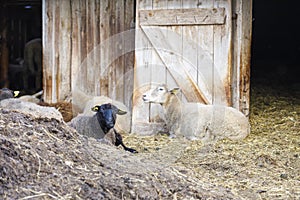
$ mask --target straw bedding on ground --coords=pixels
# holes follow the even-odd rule
[[[139,154],[131,154],[120,149],[100,143],[94,139],[81,136],[63,122],[41,118],[36,119],[18,112],[7,109],[0,109],[0,197],[7,199],[300,199],[300,126],[299,122],[300,104],[300,91],[289,91],[284,88],[280,90],[260,85],[252,87],[250,119],[251,125],[251,133],[246,139],[237,142],[222,140],[213,145],[203,146],[200,141],[190,141],[180,138],[170,139],[166,135],[146,136],[140,136],[136,134],[124,135],[124,142],[129,146],[138,150]]]

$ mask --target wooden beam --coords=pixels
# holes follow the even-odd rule
[[[224,24],[226,16],[225,13],[225,8],[196,8],[192,9],[170,9],[148,10],[140,10],[139,15],[140,25],[142,26],[161,25],[159,26],[170,25],[207,25],[220,24]]]

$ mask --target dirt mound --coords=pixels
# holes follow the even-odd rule
[[[0,196],[5,199],[127,199],[238,199],[227,189],[208,184],[204,184],[198,179],[194,178],[193,171],[177,166],[161,164],[157,159],[149,159],[146,154],[131,154],[122,150],[98,142],[94,139],[81,136],[63,122],[43,118],[35,119],[31,116],[6,109],[0,109],[0,172],[1,176],[0,183]]]

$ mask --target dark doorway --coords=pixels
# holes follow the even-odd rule
[[[24,78],[27,74],[24,63],[24,59],[25,57],[24,52],[26,43],[27,43],[33,39],[40,38],[42,37],[42,17],[41,0],[0,0],[0,10],[1,24],[0,28],[1,38],[1,45],[2,53],[4,49],[7,56],[1,58],[1,68],[2,78],[0,87],[8,87],[14,90],[24,90]],[[38,74],[30,74],[28,82],[30,91],[34,92],[42,88],[41,84],[36,85],[34,77]],[[41,77],[41,74],[37,75]],[[36,66],[33,67],[37,68]]]
[[[300,84],[299,80],[300,64],[300,20],[299,22],[300,5],[300,1],[293,1],[269,0],[265,1],[253,0],[253,32],[251,78],[251,85],[264,85],[273,86],[276,88],[281,87],[285,87],[284,89],[293,92],[299,93]]]

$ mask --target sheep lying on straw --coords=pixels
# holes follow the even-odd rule
[[[199,103],[182,103],[176,94],[179,90],[179,88],[175,88],[169,91],[165,84],[161,84],[153,90],[151,90],[142,95],[144,102],[155,103],[161,104],[163,108],[167,126],[171,135],[177,136],[181,135],[189,139],[199,139],[205,143],[215,141],[219,139],[228,138],[234,140],[239,140],[244,138],[250,133],[250,126],[248,120],[243,113],[231,107],[216,105],[206,105]]]

